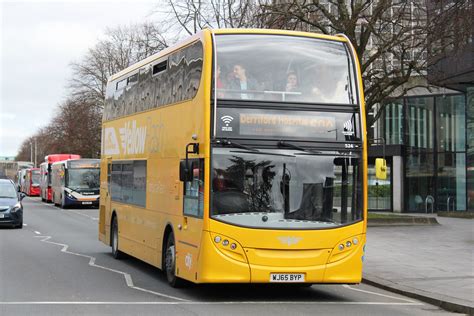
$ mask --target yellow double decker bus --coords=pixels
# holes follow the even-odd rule
[[[109,80],[103,118],[101,168],[99,240],[111,246],[114,257],[118,258],[127,253],[163,270],[172,286],[182,285],[185,280],[197,283],[357,283],[361,281],[366,231],[367,199],[367,151],[365,117],[361,75],[355,51],[346,37],[277,30],[207,29],[112,76]]]

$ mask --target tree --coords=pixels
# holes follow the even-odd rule
[[[164,15],[163,23],[167,26],[168,31],[173,34],[180,34],[191,35],[205,28],[247,28],[251,27],[260,28],[265,28],[267,23],[265,9],[261,2],[253,0],[176,0],[166,0],[167,7],[159,13]]]
[[[407,85],[413,76],[426,76],[427,46],[427,37],[430,27],[426,17],[426,9],[424,1],[380,0],[376,1],[368,0],[354,0],[350,1],[334,0],[321,1],[317,0],[292,0],[288,1],[275,1],[271,4],[264,5],[271,16],[268,26],[287,29],[316,31],[326,34],[344,33],[352,43],[359,57],[363,78],[366,106],[366,113],[370,112],[376,104],[381,104],[387,97],[397,97],[406,94],[408,90],[412,89],[417,85]],[[374,117],[369,117],[369,127],[383,111],[379,111]]]
[[[69,153],[78,154],[84,157],[93,158],[99,157],[100,153],[101,120],[102,116],[99,108],[86,100],[76,99],[68,99],[58,107],[58,113],[50,122],[47,126],[42,128],[33,136],[24,141],[16,158],[18,160],[30,160],[31,151],[30,144],[36,141],[37,147],[37,157],[38,161],[42,161],[44,156],[54,153]]]
[[[89,50],[80,62],[75,62],[71,64],[73,72],[69,87],[70,87],[72,96],[79,98],[102,109],[104,104],[107,81],[110,76],[147,57],[167,47],[168,43],[159,27],[152,24],[143,24],[127,27],[119,27],[107,30],[104,39],[100,40],[94,47]]]

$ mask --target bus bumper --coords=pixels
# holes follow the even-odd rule
[[[235,243],[236,247],[233,251],[222,246],[222,241],[218,243],[214,242],[215,234],[207,232],[203,235],[202,253],[197,283],[272,283],[276,281],[274,275],[304,275],[304,282],[300,282],[296,278],[294,283],[360,283],[362,278],[362,265],[364,253],[365,235],[358,235],[358,244],[341,252],[338,248],[339,242],[334,249],[289,250],[291,251],[264,249],[242,248],[237,242],[229,238],[229,245]],[[277,283],[281,280],[277,278]]]
[[[99,204],[99,197],[98,197],[94,199],[86,199],[88,200],[82,199],[77,199],[68,197],[67,194],[66,194],[64,198],[65,200],[65,206],[91,206],[95,208],[98,208]]]

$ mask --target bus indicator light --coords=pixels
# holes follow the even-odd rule
[[[356,238],[354,238],[352,242],[355,246],[356,245],[358,244],[358,239]]]

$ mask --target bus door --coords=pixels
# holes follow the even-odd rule
[[[178,229],[176,240],[177,248],[177,269],[178,267],[177,276],[192,280],[197,280],[197,273],[201,236],[203,227],[204,189],[204,159],[189,159],[189,165],[191,169],[189,175],[188,181],[183,181],[184,186],[183,195],[183,214],[182,221]]]
[[[112,160],[111,156],[105,159],[105,166],[102,166],[100,175],[101,179],[100,184],[100,198],[99,223],[99,233],[106,237],[106,226],[111,223],[106,223],[106,219],[110,219],[111,209],[111,182]],[[107,172],[101,172],[105,170]],[[111,238],[108,236],[108,240]],[[107,231],[110,232],[110,229]]]

